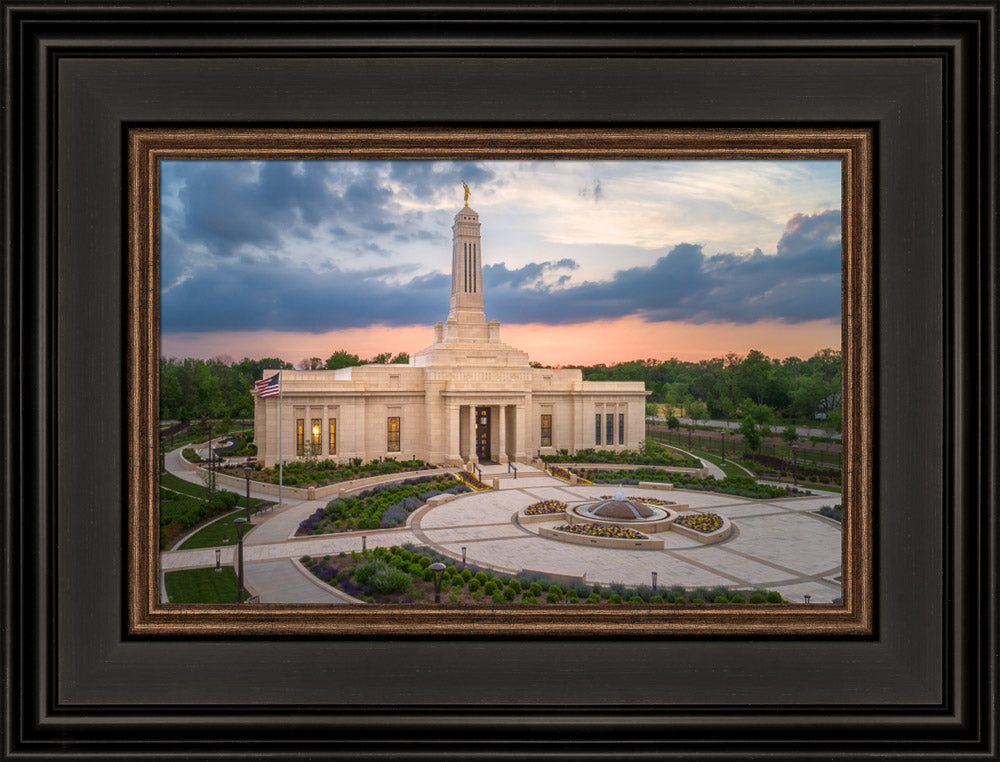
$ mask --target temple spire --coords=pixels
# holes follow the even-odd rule
[[[478,214],[467,205],[455,215],[453,227],[453,250],[451,300],[448,319],[466,323],[485,324],[482,278],[481,227]],[[464,184],[467,201],[470,194],[468,186]]]

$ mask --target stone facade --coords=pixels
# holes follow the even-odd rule
[[[466,205],[454,218],[451,298],[447,320],[434,326],[434,343],[412,356],[409,365],[366,365],[330,371],[280,371],[281,395],[255,399],[255,438],[259,459],[268,467],[278,463],[278,409],[281,404],[282,453],[286,462],[310,454],[335,460],[415,457],[431,463],[457,465],[483,461],[524,461],[563,449],[573,452],[585,448],[617,450],[638,448],[645,435],[645,389],[643,382],[583,382],[580,369],[531,368],[527,353],[501,342],[499,321],[486,321],[483,302],[481,237],[479,215]],[[269,378],[279,371],[266,370],[263,378]]]

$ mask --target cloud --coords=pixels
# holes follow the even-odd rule
[[[768,319],[792,323],[840,317],[840,210],[829,210],[812,214],[797,214],[789,220],[773,255],[757,250],[749,254],[726,253],[706,255],[699,244],[681,243],[657,257],[652,264],[619,270],[606,280],[572,283],[567,276],[580,268],[573,258],[529,263],[513,269],[502,263],[483,267],[486,315],[508,323],[544,323],[560,325],[635,316],[647,321],[726,322],[746,324]],[[233,266],[219,262],[185,278],[171,271],[180,280],[164,290],[161,298],[164,331],[251,330],[265,329],[314,332],[371,325],[430,325],[446,316],[451,275],[438,272],[408,276],[406,267],[384,266],[355,271],[329,266],[324,271],[275,255],[267,260],[253,260]]]

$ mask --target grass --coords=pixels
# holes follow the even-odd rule
[[[173,474],[167,473],[161,473],[160,478],[160,483],[162,487],[181,493],[186,496],[195,498],[200,500],[207,501],[211,496],[207,487],[187,481]],[[246,499],[245,494],[236,491],[238,498],[238,505],[246,506]],[[251,508],[255,507],[266,501],[259,499],[251,498]],[[234,492],[234,490],[225,490]]]
[[[240,517],[245,517],[245,508],[240,508],[217,518],[205,525],[185,541],[178,549],[183,550],[236,544],[237,540],[236,530],[233,520]],[[223,542],[224,529],[228,540]],[[245,538],[248,530],[244,530]]]
[[[216,572],[214,567],[166,572],[165,581],[169,602],[174,603],[236,603],[238,595],[238,578],[232,566],[223,566],[220,572]]]
[[[696,449],[691,451],[698,456],[714,464],[722,469],[726,477],[744,477],[748,475],[747,470],[734,463],[732,457],[728,457],[724,466],[721,461],[721,457],[712,453]]]

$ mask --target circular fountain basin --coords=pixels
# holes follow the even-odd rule
[[[647,504],[637,500],[630,500],[617,495],[612,498],[582,504],[568,508],[566,513],[571,523],[575,521],[623,525],[648,533],[668,531],[679,513],[669,508]]]

